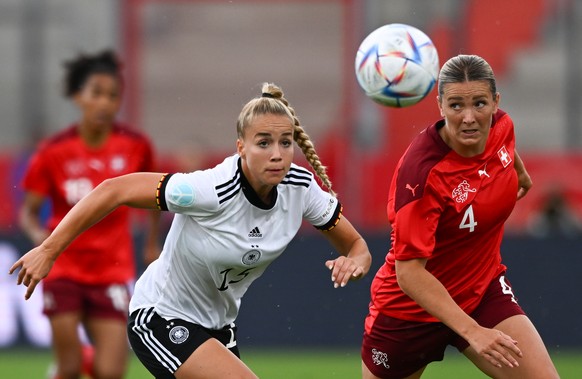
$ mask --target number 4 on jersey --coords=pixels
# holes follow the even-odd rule
[[[473,232],[477,223],[475,220],[473,209],[471,204],[469,206],[465,212],[462,220],[460,224],[459,225],[459,229],[463,229],[468,228],[469,232]]]

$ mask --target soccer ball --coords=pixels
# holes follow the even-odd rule
[[[368,97],[380,104],[395,107],[406,107],[417,103],[429,94],[436,83],[439,69],[438,53],[430,38],[420,30],[407,24],[387,24],[373,31],[362,41],[357,52],[355,62],[355,70],[357,81]]]

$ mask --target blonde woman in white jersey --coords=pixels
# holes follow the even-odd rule
[[[252,100],[243,107],[237,123],[237,152],[213,168],[185,174],[137,173],[119,177],[105,181],[76,205],[55,230],[40,246],[30,251],[13,265],[10,272],[20,268],[18,283],[28,287],[26,297],[30,297],[39,281],[46,276],[58,256],[78,235],[116,208],[123,205],[140,208],[159,209],[176,213],[159,259],[150,265],[138,281],[130,303],[128,332],[132,348],[147,369],[157,378],[257,378],[239,358],[234,324],[242,297],[251,283],[263,273],[269,263],[280,255],[295,235],[304,219],[323,232],[339,254],[339,258],[325,262],[335,287],[343,287],[351,280],[361,278],[369,271],[371,256],[365,241],[342,214],[342,208],[331,187],[331,183],[309,138],[279,87],[265,82],[262,88],[262,96]],[[293,164],[294,139],[328,192],[322,190],[309,170]]]

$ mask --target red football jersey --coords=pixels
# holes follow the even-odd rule
[[[47,197],[52,201],[52,213],[47,226],[52,231],[71,208],[84,196],[106,179],[134,172],[153,170],[153,151],[149,139],[143,135],[120,124],[115,124],[112,131],[104,145],[98,148],[88,147],[82,140],[78,132],[78,126],[74,125],[43,142],[31,159],[23,181],[24,189]],[[81,235],[59,256],[47,279],[67,278],[86,284],[105,284],[115,282],[125,282],[135,277],[135,267],[132,238],[130,229],[129,208],[120,207]]]
[[[515,206],[518,184],[516,172],[513,165],[515,140],[512,120],[504,111],[495,113],[485,152],[472,158],[463,158],[447,146],[437,132],[444,124],[444,120],[440,120],[415,138],[398,164],[391,186],[388,202],[388,215],[392,228],[391,236],[392,246],[372,283],[370,310],[372,317],[379,312],[400,319],[424,322],[439,322],[403,292],[398,285],[395,270],[395,260],[427,258],[426,268],[442,283],[455,301],[465,312],[470,313],[476,308],[492,279],[505,270],[505,266],[501,263],[500,246],[505,222]],[[374,316],[367,320],[367,327],[371,326]]]

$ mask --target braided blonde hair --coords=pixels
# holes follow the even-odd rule
[[[265,82],[262,86],[262,96],[251,100],[243,107],[237,121],[237,134],[240,139],[244,138],[244,130],[249,126],[256,116],[267,114],[286,115],[292,122],[294,126],[294,139],[318,177],[333,196],[337,194],[333,191],[331,181],[327,175],[326,168],[321,162],[319,157],[316,152],[314,145],[309,136],[305,131],[295,113],[295,110],[290,106],[288,101],[284,96],[282,89],[274,84]]]

